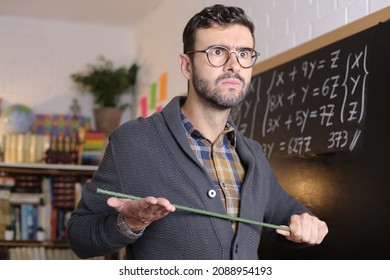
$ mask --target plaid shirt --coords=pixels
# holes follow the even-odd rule
[[[224,130],[213,143],[204,137],[199,130],[195,129],[182,112],[181,116],[188,140],[192,149],[199,161],[207,171],[214,185],[215,189],[220,192],[221,199],[228,215],[234,216],[238,216],[239,212],[240,194],[240,190],[245,174],[244,168],[236,152],[235,146],[236,144],[236,137],[234,129],[229,123],[227,123]],[[236,230],[236,223],[232,223],[233,230]]]

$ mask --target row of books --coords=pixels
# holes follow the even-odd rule
[[[3,135],[0,134],[1,139],[0,140],[2,144],[4,156],[4,162],[11,163],[33,163],[42,162],[45,156],[45,154],[50,145],[50,137],[43,135],[36,135],[29,133],[8,133]]]
[[[9,163],[40,163],[44,162],[54,164],[74,164],[97,165],[100,161],[104,149],[106,144],[106,133],[95,131],[89,131],[85,132],[81,131],[79,135],[71,136],[61,136],[38,135],[30,133],[8,133],[0,136],[0,145],[3,152],[3,161]]]
[[[0,213],[0,239],[4,239],[6,227],[11,225],[14,230],[14,240],[37,240],[37,232],[40,230],[45,232],[44,240],[66,240],[66,226],[73,210],[81,195],[81,184],[76,176],[65,176],[59,175],[48,177],[42,177],[38,175],[25,176],[15,175],[16,180],[14,186],[0,186]],[[39,185],[35,184],[37,176],[39,179]],[[25,185],[24,189],[20,185]]]

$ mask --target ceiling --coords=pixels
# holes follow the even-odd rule
[[[133,26],[160,5],[164,0],[74,0],[0,0],[0,15],[17,16],[26,17],[49,20],[56,20],[83,23],[115,26],[122,27],[129,27]]]

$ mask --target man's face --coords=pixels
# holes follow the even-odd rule
[[[242,68],[238,62],[235,54],[231,54],[228,62],[224,66],[218,67],[213,67],[209,62],[205,53],[195,53],[193,61],[193,76],[192,82],[195,90],[199,97],[206,101],[211,105],[220,109],[229,109],[235,106],[241,102],[247,94],[252,72],[252,68]],[[242,48],[253,48],[254,42],[251,34],[248,28],[237,24],[226,27],[215,26],[211,28],[198,30],[196,36],[195,50],[204,50],[214,45],[225,46],[231,51],[236,51]]]

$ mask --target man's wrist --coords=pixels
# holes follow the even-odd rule
[[[124,216],[122,213],[118,213],[117,218],[117,225],[120,232],[124,235],[130,238],[136,238],[140,237],[143,233],[145,229],[146,228],[144,228],[139,231],[135,231],[131,230],[129,226],[127,224]]]

